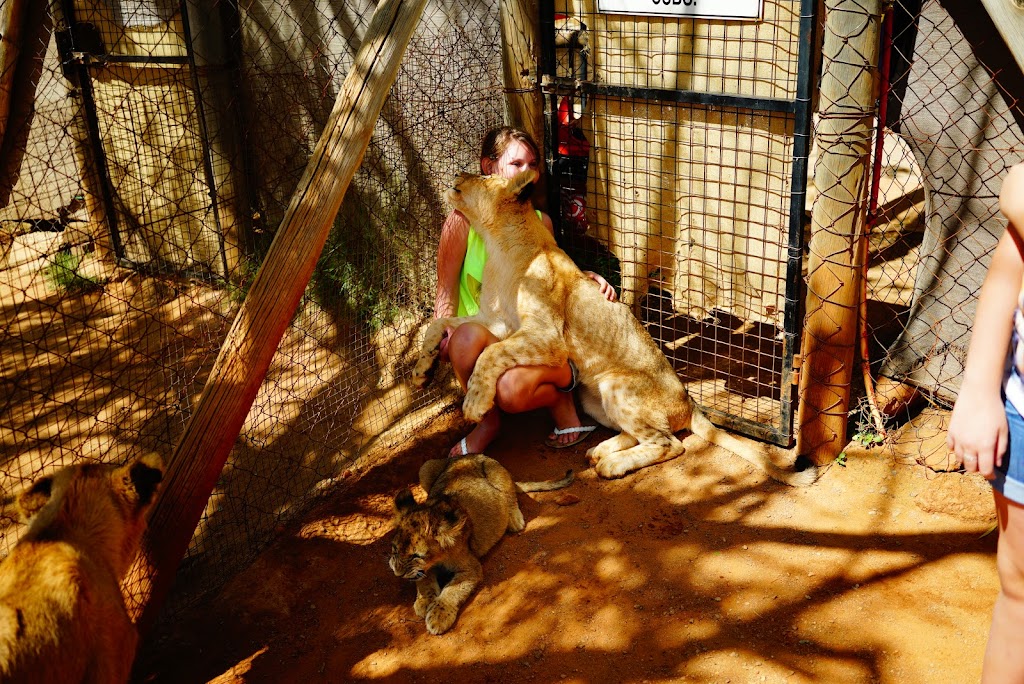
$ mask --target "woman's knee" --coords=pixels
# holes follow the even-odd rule
[[[466,323],[453,330],[448,345],[448,353],[450,358],[471,358],[475,360],[486,346],[492,342],[493,335],[482,325],[475,323]]]
[[[507,371],[500,376],[496,385],[496,402],[501,409],[508,413],[520,413],[534,408],[533,400],[536,387],[530,385],[528,375],[520,368],[516,367]]]

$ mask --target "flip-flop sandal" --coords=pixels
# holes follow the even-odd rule
[[[454,455],[449,452],[448,458],[457,458],[463,456],[469,455],[468,445],[465,436],[457,443],[458,451]]]
[[[596,428],[595,424],[587,426],[578,426],[561,429],[556,427],[553,431],[555,437],[566,434],[577,434],[576,438],[566,443],[560,443],[557,439],[549,438],[545,439],[544,444],[550,448],[559,449],[570,447],[580,443],[589,437],[589,436]]]

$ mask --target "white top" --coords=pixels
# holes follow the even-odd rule
[[[1017,411],[1024,416],[1024,285],[1021,291],[1018,300],[1018,306],[1014,312],[1014,322],[1010,348],[1006,366],[1004,388],[1006,397]]]

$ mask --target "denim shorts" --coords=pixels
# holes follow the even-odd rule
[[[1005,409],[1009,430],[1008,442],[1002,465],[995,470],[995,477],[991,482],[992,488],[1001,493],[1008,499],[1020,504],[1024,504],[1024,419],[1008,399],[1005,403]]]

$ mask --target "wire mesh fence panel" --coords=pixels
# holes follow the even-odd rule
[[[1001,181],[1009,167],[1024,160],[1024,109],[1020,98],[1024,85],[1020,70],[985,13],[928,1],[901,0],[895,4],[884,50],[889,59],[881,151],[875,161],[867,276],[867,320],[871,368],[877,375],[877,397],[881,412],[897,425],[916,415],[896,436],[913,455],[946,468],[945,420],[959,389],[978,296],[994,247],[1006,224],[997,207]],[[860,418],[864,431],[876,428]]]
[[[4,141],[20,153],[4,158],[0,277],[4,333],[0,358],[4,506],[2,555],[22,531],[14,520],[13,493],[40,472],[85,460],[119,461],[146,450],[170,456],[327,119],[375,8],[374,2],[243,3],[73,2],[42,6],[30,92],[20,94],[32,116],[12,117]],[[252,558],[285,522],[322,492],[391,452],[451,403],[451,382],[427,392],[410,391],[405,381],[419,326],[433,310],[436,242],[446,211],[441,194],[457,172],[478,168],[479,139],[502,119],[501,55],[497,3],[441,1],[429,4],[313,276],[209,502],[181,569],[171,611],[194,601]]]
[[[808,113],[799,91],[810,86],[809,62],[801,63],[801,32],[809,33],[811,10],[796,2],[764,2],[756,21],[737,19],[643,16],[635,3],[626,9],[606,9],[617,3],[599,2],[557,7],[554,19],[556,74],[561,89],[553,89],[554,129],[562,187],[563,242],[582,267],[597,271],[617,285],[686,382],[696,400],[724,422],[746,433],[788,445],[791,433],[792,360],[795,346],[799,261],[791,259],[791,247],[799,251],[803,207],[794,214],[794,195],[802,197],[806,177],[795,178],[794,159],[806,158]],[[584,195],[585,212],[571,203]]]

